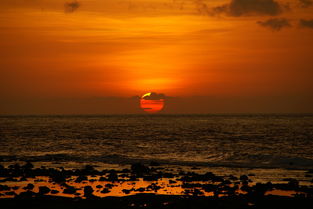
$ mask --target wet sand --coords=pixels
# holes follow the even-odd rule
[[[217,175],[211,172],[197,173],[197,169],[187,172],[170,172],[166,170],[155,161],[149,165],[137,164],[130,165],[128,169],[119,170],[115,169],[105,170],[98,170],[91,166],[87,166],[81,169],[47,168],[43,167],[35,168],[32,163],[10,165],[6,167],[0,165],[0,202],[1,208],[117,208],[136,208],[140,207],[147,208],[312,208],[313,202],[313,185],[303,185],[296,179],[290,178],[282,179],[283,183],[259,183],[253,181],[254,174],[236,176],[232,175]],[[313,175],[313,171],[309,170],[305,172],[307,176]]]

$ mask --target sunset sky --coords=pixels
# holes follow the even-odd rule
[[[166,94],[164,113],[197,113],[278,112],[313,112],[313,1],[307,0],[126,0],[0,0],[0,114],[48,114],[141,113],[138,97],[150,91]]]

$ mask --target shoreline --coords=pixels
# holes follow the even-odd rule
[[[98,170],[91,165],[87,165],[83,168],[79,169],[47,168],[43,166],[39,168],[35,168],[33,164],[29,162],[23,165],[16,164],[5,167],[0,165],[0,198],[16,198],[27,194],[30,198],[45,195],[62,196],[76,198],[88,198],[87,189],[91,196],[99,197],[116,196],[124,196],[133,195],[141,193],[150,193],[158,195],[173,195],[212,196],[216,197],[227,196],[250,195],[256,193],[260,193],[264,196],[272,194],[276,194],[284,196],[294,196],[299,195],[312,196],[313,192],[313,179],[309,182],[299,179],[280,176],[281,182],[262,182],[258,181],[257,174],[253,173],[239,174],[235,175],[229,174],[217,174],[213,172],[204,172],[195,167],[188,171],[167,169],[156,162],[151,162],[149,166],[140,163],[132,164],[129,168],[119,169],[108,169]],[[313,178],[313,170],[311,169],[303,174],[308,178]]]
[[[246,208],[271,209],[277,208],[292,209],[296,208],[303,209],[310,209],[313,204],[313,197],[292,197],[294,198],[279,196],[274,196],[252,197],[246,196],[226,197],[214,198],[216,197],[183,196],[165,195],[143,194],[137,194],[139,195],[134,195],[122,197],[110,197],[86,199],[74,199],[62,197],[43,196],[30,199],[25,198],[23,199],[0,199],[0,205],[7,209],[23,208],[27,209],[34,208],[40,208],[53,209],[57,208],[64,209],[90,209],[101,208],[120,209],[149,208],[149,209],[156,208],[163,209],[179,208],[202,209],[210,208],[215,209],[242,209]]]

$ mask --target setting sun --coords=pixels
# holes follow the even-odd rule
[[[159,94],[152,92],[150,92],[143,95],[140,100],[140,106],[145,112],[150,113],[156,113],[160,111],[164,108],[164,96],[163,94]]]

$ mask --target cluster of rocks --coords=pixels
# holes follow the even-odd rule
[[[277,190],[281,190],[294,191],[300,195],[304,195],[311,198],[313,194],[313,188],[308,186],[300,186],[299,182],[295,179],[283,179],[287,182],[283,184],[273,184],[270,182],[264,184],[260,183],[253,184],[250,178],[253,174],[236,177],[232,175],[226,176],[218,176],[210,172],[203,174],[192,172],[180,172],[176,174],[162,171],[163,170],[158,163],[152,163],[148,166],[138,163],[131,165],[130,169],[116,170],[105,170],[99,171],[89,165],[86,166],[82,169],[77,169],[67,170],[63,168],[45,168],[47,167],[36,168],[29,162],[23,165],[16,164],[5,167],[0,165],[0,182],[19,182],[26,181],[30,178],[35,178],[41,176],[45,176],[49,178],[49,182],[60,185],[63,190],[63,194],[68,194],[77,196],[81,196],[78,190],[82,190],[84,198],[97,198],[94,194],[95,190],[89,185],[83,187],[83,189],[72,186],[67,183],[70,181],[77,183],[98,181],[99,184],[95,188],[103,194],[110,193],[115,184],[127,181],[137,181],[140,177],[145,181],[154,181],[150,185],[146,187],[127,189],[121,190],[126,196],[132,193],[145,192],[152,192],[157,193],[163,187],[157,184],[159,179],[169,179],[168,187],[180,186],[184,191],[183,195],[202,196],[206,193],[211,193],[214,197],[227,196],[233,196],[244,195],[254,197],[264,196],[268,191]],[[31,183],[21,189],[25,190],[17,195],[16,192],[20,187],[16,186],[10,187],[4,184],[0,184],[0,195],[5,196],[13,196],[17,198],[30,198],[52,194],[54,195],[61,192],[43,185],[38,187],[38,192],[34,192],[35,185]],[[309,170],[307,175],[310,175],[313,171]],[[102,182],[112,182],[110,183],[100,183]]]

